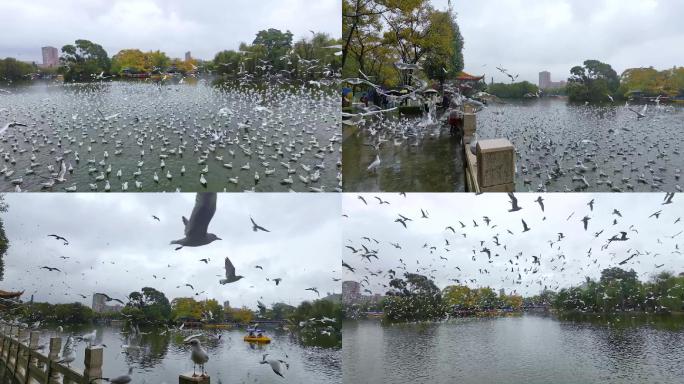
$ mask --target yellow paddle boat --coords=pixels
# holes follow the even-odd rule
[[[268,337],[263,335],[261,336],[253,336],[247,335],[245,336],[244,336],[243,340],[247,342],[264,343],[270,343],[271,339]]]

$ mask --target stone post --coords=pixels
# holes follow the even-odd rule
[[[103,353],[103,347],[99,346],[97,347],[87,347],[85,350],[85,355],[84,362],[85,368],[83,374],[85,380],[89,382],[93,379],[102,377]]]
[[[210,378],[208,375],[202,376],[197,376],[193,377],[193,374],[188,372],[188,373],[181,374],[179,377],[179,384],[210,384]]]
[[[30,383],[29,371],[29,367],[37,365],[37,359],[33,356],[38,353],[37,349],[39,340],[40,332],[38,331],[31,331],[29,338],[29,345],[28,343],[29,350],[26,364],[25,369],[25,379],[26,377],[25,383]]]
[[[514,148],[510,141],[505,139],[478,140],[476,151],[477,155],[477,181],[481,192],[513,192],[515,189],[515,159]]]
[[[61,343],[62,341],[60,337],[51,337],[50,339],[48,357],[50,361],[47,371],[48,381],[49,384],[59,383],[59,373],[52,370],[53,364],[57,364],[56,361],[58,361],[61,348]]]
[[[463,142],[468,145],[472,140],[475,134],[476,130],[476,118],[474,113],[464,113],[463,118]]]

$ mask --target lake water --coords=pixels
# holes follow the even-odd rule
[[[648,105],[644,118],[638,119],[635,113],[621,105],[576,105],[561,99],[542,99],[523,102],[511,102],[501,105],[491,105],[477,115],[477,125],[478,137],[482,139],[504,137],[512,142],[517,151],[516,168],[516,187],[517,191],[544,190],[551,192],[568,191],[627,192],[676,191],[682,182],[679,178],[681,170],[684,166],[684,152],[681,144],[684,139],[684,107]],[[632,109],[640,111],[643,106],[634,105]]]
[[[645,322],[634,320],[629,316],[608,325],[606,321],[592,322],[562,320],[536,315],[525,315],[518,317],[475,319],[460,319],[438,324],[408,324],[384,326],[378,321],[346,321],[343,328],[343,375],[345,383],[540,383],[668,383],[681,382],[684,374],[684,319]]]
[[[622,105],[580,105],[569,103],[565,100],[548,98],[528,101],[508,101],[504,104],[491,104],[477,114],[477,135],[479,139],[508,137],[516,149],[516,191],[564,191],[629,192],[676,191],[681,189],[681,170],[684,166],[684,107],[648,105],[644,118],[637,119],[637,115]],[[344,182],[346,191],[404,191],[439,192],[464,190],[463,162],[461,148],[449,134],[444,121],[435,126],[422,127],[425,117],[398,119],[389,115],[382,120],[368,118],[362,129],[344,126]],[[378,153],[382,163],[376,173],[366,171]],[[631,109],[641,111],[643,106],[635,105]],[[378,151],[373,147],[381,142]]]
[[[341,350],[335,349],[304,347],[286,332],[267,329],[267,334],[273,341],[269,344],[255,344],[244,342],[242,338],[247,333],[243,330],[185,330],[181,332],[169,332],[161,336],[159,331],[152,331],[148,334],[131,337],[122,333],[120,328],[99,326],[97,343],[105,343],[104,354],[103,377],[114,377],[126,373],[129,366],[134,368],[133,382],[150,384],[177,383],[179,374],[192,372],[193,366],[190,357],[190,348],[182,343],[185,337],[202,332],[213,336],[199,338],[210,356],[205,368],[213,383],[280,383],[284,381],[294,383],[341,383]],[[268,364],[259,364],[264,353],[269,353],[268,358],[281,359],[289,362],[289,368],[284,372],[285,380],[274,373]],[[77,358],[70,366],[78,372],[83,372],[84,364],[85,343],[77,343]],[[48,344],[51,332],[42,332],[39,344]],[[91,328],[66,329],[78,335],[91,331]],[[60,334],[64,345],[68,334]],[[123,344],[130,348],[122,348]],[[221,338],[217,339],[219,333]]]
[[[370,136],[366,128],[344,126],[343,150],[344,154],[344,191],[385,192],[448,192],[465,190],[462,146],[449,132],[449,128],[439,124],[425,128],[413,129],[415,125],[420,124],[423,118],[398,119],[390,118],[387,131]],[[376,172],[368,172],[367,168],[375,159],[376,153],[380,157],[381,163]],[[380,140],[388,140],[376,149],[371,145],[377,142],[379,135],[383,136]]]
[[[22,190],[37,191],[59,175],[62,157],[66,168],[73,167],[64,180],[45,190],[61,191],[75,185],[78,191],[89,191],[94,183],[103,192],[108,179],[111,191],[121,191],[124,183],[128,182],[128,191],[195,191],[199,190],[222,191],[308,191],[321,188],[330,192],[339,187],[338,171],[341,160],[339,141],[341,137],[339,101],[332,90],[313,87],[263,87],[259,89],[239,87],[213,87],[208,80],[189,80],[181,84],[176,81],[161,85],[144,82],[109,82],[93,84],[63,84],[38,82],[29,86],[8,88],[11,94],[0,93],[0,128],[13,121],[28,125],[11,127],[0,135],[0,191],[12,191],[18,183]],[[206,186],[200,184],[200,174],[204,174]],[[135,181],[143,183],[138,189]]]

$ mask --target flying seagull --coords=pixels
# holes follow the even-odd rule
[[[100,295],[104,296],[106,302],[115,301],[119,302],[120,304],[124,305],[124,304],[121,300],[112,298],[106,294],[102,293],[97,293]]]
[[[222,240],[214,234],[207,232],[209,224],[215,213],[216,209],[217,194],[214,192],[197,192],[195,204],[189,220],[184,216],[181,218],[185,227],[185,237],[181,239],[172,241],[170,244],[176,244],[181,245],[174,250],[178,250],[185,246],[193,247],[205,245],[217,240]]]
[[[521,219],[523,227],[523,232],[526,232],[530,230],[530,229],[527,225],[525,221],[522,219]]]
[[[270,232],[270,231],[261,226],[259,226],[250,216],[250,219],[252,223],[252,228],[254,232],[256,232],[260,230],[266,232]]]
[[[289,365],[284,361],[282,360],[268,359],[265,358],[270,354],[264,354],[262,360],[259,364],[269,364],[273,371],[275,373],[280,376],[284,378],[283,374],[282,373],[282,364],[285,364],[286,368],[289,368]]]
[[[38,269],[45,269],[49,271],[56,271],[61,272],[61,270],[57,268],[53,267],[43,266]]]
[[[319,297],[320,297],[320,294],[318,290],[316,289],[318,288],[312,287],[313,288],[308,288],[304,290],[309,290],[313,292],[316,292]]]
[[[243,276],[235,274],[235,268],[232,263],[228,257],[225,257],[225,279],[223,279],[219,280],[220,284],[224,285],[228,283],[232,283],[237,281],[243,278]]]
[[[49,237],[53,237],[57,240],[62,240],[64,243],[64,245],[68,245],[69,243],[67,239],[61,236],[55,234],[51,234],[47,236]]]
[[[509,192],[508,195],[510,199],[510,204],[511,202],[512,208],[508,211],[511,212],[517,211],[523,209],[519,206],[518,205],[518,201],[517,199],[512,192]]]

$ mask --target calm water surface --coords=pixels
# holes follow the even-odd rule
[[[684,375],[684,322],[681,318],[676,321],[679,325],[654,323],[646,324],[626,318],[618,322],[619,326],[598,322],[571,321],[533,315],[524,315],[519,317],[480,319],[460,319],[440,324],[382,326],[378,321],[346,321],[343,330],[343,375],[345,383],[587,383],[680,383]]]
[[[213,335],[221,334],[220,341],[215,337],[201,337],[202,345],[208,352],[210,359],[206,366],[206,371],[211,377],[212,383],[328,383],[341,383],[341,350],[331,349],[304,347],[287,333],[273,330],[267,332],[273,341],[269,344],[259,345],[243,342],[244,330],[213,331],[209,330],[189,330],[161,335],[156,330],[142,336],[130,337],[117,327],[97,326],[98,342],[107,345],[104,352],[103,377],[112,377],[126,373],[129,366],[134,367],[133,382],[150,384],[177,383],[179,374],[193,371],[193,367],[190,358],[190,350],[183,342],[184,337],[201,332]],[[291,364],[284,374],[285,380],[273,372],[268,364],[263,365],[259,364],[264,353],[269,353],[269,358],[282,359]],[[80,373],[84,368],[85,343],[77,343],[77,358],[70,366]],[[64,330],[78,335],[91,331],[93,327]],[[50,335],[55,333],[42,332],[40,343],[48,343]],[[61,334],[64,343],[68,334]],[[123,349],[122,345],[130,346]]]

